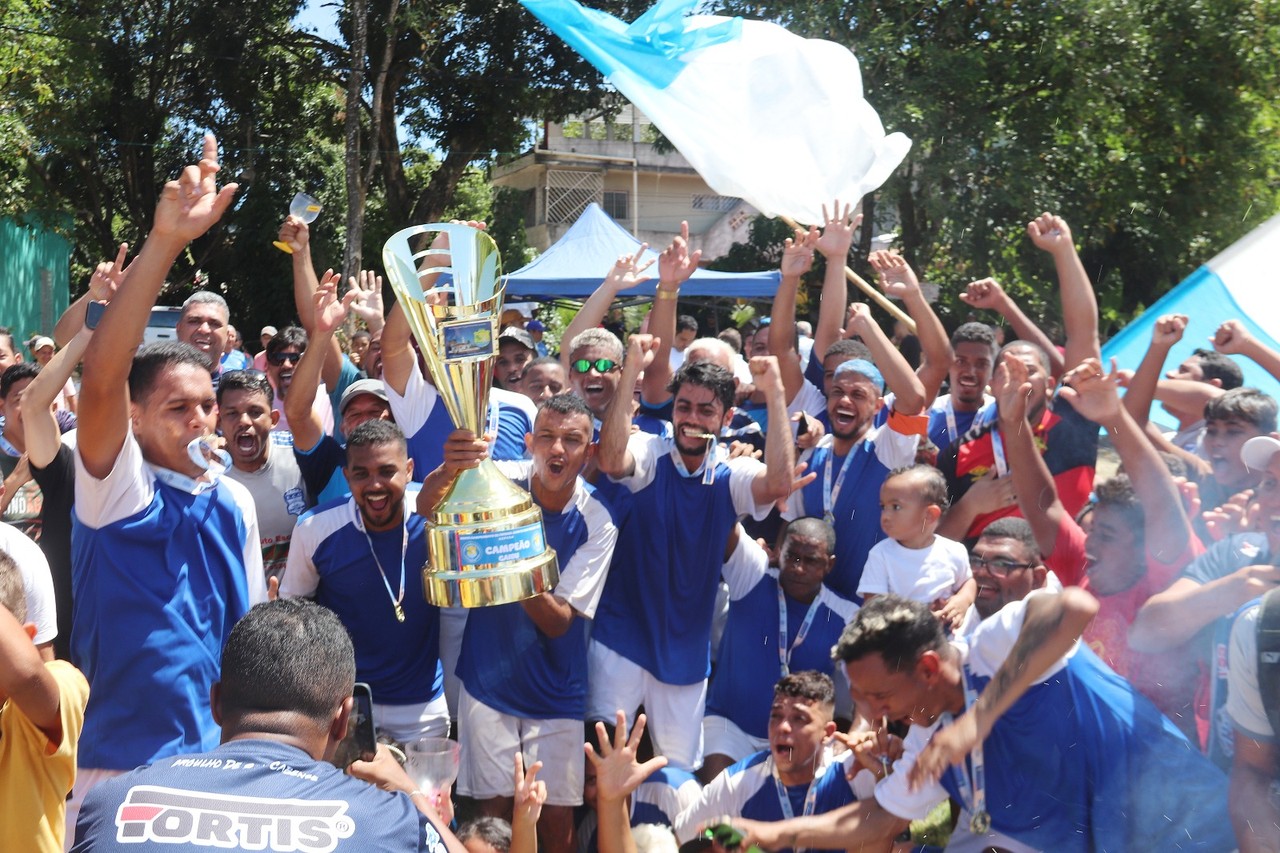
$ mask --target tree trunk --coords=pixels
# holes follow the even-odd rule
[[[344,277],[355,276],[361,269],[364,214],[367,187],[361,153],[361,120],[362,106],[361,95],[364,84],[364,69],[366,60],[368,19],[365,0],[348,0],[352,32],[350,42],[350,67],[347,78],[344,134],[345,142],[345,168],[347,200],[345,246],[343,262]],[[371,147],[376,151],[376,141]]]

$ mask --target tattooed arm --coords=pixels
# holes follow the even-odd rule
[[[910,782],[915,786],[938,779],[948,766],[961,763],[977,744],[986,738],[997,720],[1071,648],[1097,612],[1099,602],[1079,587],[1068,587],[1059,594],[1034,595],[1027,599],[1022,628],[1008,655],[975,703],[951,725],[939,731],[920,755],[911,771]]]

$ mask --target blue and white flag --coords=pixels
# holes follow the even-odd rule
[[[1219,325],[1230,319],[1238,319],[1258,341],[1273,350],[1280,351],[1280,215],[1276,215],[1203,265],[1152,305],[1139,317],[1111,338],[1102,349],[1104,364],[1114,357],[1121,368],[1136,369],[1149,347],[1153,327],[1158,317],[1169,314],[1185,314],[1188,321],[1182,340],[1171,348],[1164,367],[1165,372],[1186,360],[1196,348],[1211,348],[1211,341]],[[1244,383],[1280,399],[1280,382],[1251,360],[1240,356],[1231,356],[1244,371]],[[1172,428],[1174,423],[1169,415],[1156,405],[1151,412],[1152,419]]]
[[[786,215],[802,223],[822,223],[822,202],[836,198],[853,204],[884,182],[909,152],[911,141],[901,133],[886,135],[877,113],[863,97],[859,63],[848,49],[831,41],[803,39],[772,23],[690,13],[698,0],[660,0],[632,24],[569,0],[521,0],[523,5],[601,71],[608,81],[653,121],[719,195],[743,198],[767,216]]]

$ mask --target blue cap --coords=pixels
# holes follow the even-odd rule
[[[874,364],[864,359],[854,359],[840,363],[833,374],[835,378],[850,372],[860,374],[869,380],[877,389],[879,393],[883,394],[885,386],[883,376]]]

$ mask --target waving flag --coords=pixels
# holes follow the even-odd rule
[[[743,198],[768,216],[786,215],[802,223],[822,222],[821,204],[835,197],[853,203],[882,184],[908,153],[911,141],[901,133],[886,134],[875,110],[863,98],[859,63],[848,49],[830,41],[803,39],[774,24],[719,16],[689,15],[698,0],[661,0],[631,25],[571,0],[520,0],[525,7],[601,71],[609,82],[651,119],[718,194]]]
[[[1170,350],[1164,369],[1168,370],[1190,357],[1195,348],[1211,348],[1210,341],[1221,322],[1237,318],[1260,343],[1280,352],[1280,300],[1277,296],[1280,279],[1280,215],[1275,215],[1207,262],[1152,305],[1139,317],[1111,338],[1102,349],[1104,361],[1114,357],[1121,368],[1136,369],[1148,349],[1155,320],[1165,314],[1186,314],[1188,322],[1181,341]],[[1280,382],[1251,360],[1240,356],[1231,356],[1244,371],[1244,384],[1280,399]],[[1170,416],[1157,406],[1152,409],[1151,418],[1171,428],[1174,424]]]

